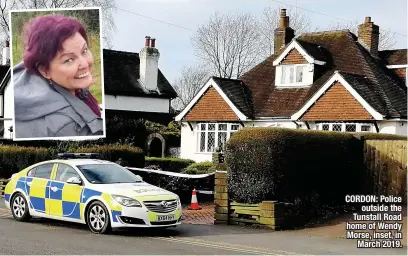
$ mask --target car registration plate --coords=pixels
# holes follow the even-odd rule
[[[156,217],[156,219],[158,222],[171,221],[175,220],[175,215],[173,214],[169,215],[160,215]]]

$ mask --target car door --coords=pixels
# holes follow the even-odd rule
[[[76,184],[71,184],[67,183],[68,179],[74,177],[78,177],[81,181],[81,178],[77,171],[72,167],[67,164],[62,163],[58,163],[58,165],[56,168],[55,178],[51,181],[50,190],[50,200],[52,201],[50,209],[50,215],[61,217],[76,219],[78,220],[81,219],[80,213],[80,209],[81,205],[80,202],[82,194],[83,186]]]
[[[40,213],[47,214],[49,210],[49,206],[47,202],[49,195],[49,186],[50,180],[54,165],[54,163],[46,163],[37,166],[30,171],[30,177],[26,177],[26,191],[29,198],[30,209],[31,208]]]

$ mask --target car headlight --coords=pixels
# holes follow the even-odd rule
[[[181,202],[180,197],[177,197],[177,202],[178,206],[181,206]]]
[[[141,207],[141,206],[140,202],[134,199],[128,197],[117,195],[112,195],[112,198],[120,204],[127,207]]]

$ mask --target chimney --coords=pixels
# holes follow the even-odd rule
[[[10,54],[9,41],[6,41],[5,43],[5,47],[3,48],[2,59],[2,65],[10,65]]]
[[[287,45],[294,37],[294,31],[289,25],[289,18],[286,14],[286,9],[281,9],[279,27],[274,30],[274,51],[275,55],[277,53]]]
[[[358,40],[374,57],[378,57],[379,37],[379,26],[374,24],[375,23],[371,21],[371,17],[366,17],[364,23],[359,25],[358,28]]]
[[[140,81],[143,86],[148,90],[157,91],[158,69],[158,62],[160,54],[157,48],[155,48],[155,38],[151,39],[151,37],[147,35],[146,39],[145,46],[139,53],[140,63]]]

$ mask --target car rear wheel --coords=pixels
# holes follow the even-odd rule
[[[98,201],[92,202],[87,212],[87,224],[89,228],[93,233],[102,234],[108,233],[110,230],[110,216],[108,211],[104,204]]]
[[[18,221],[26,221],[30,219],[31,217],[29,211],[27,202],[25,198],[21,193],[18,193],[14,195],[11,201],[11,211],[14,218],[15,219]]]

